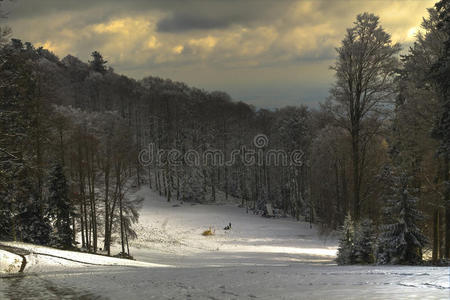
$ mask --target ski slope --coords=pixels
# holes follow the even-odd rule
[[[318,236],[317,228],[310,228],[309,224],[287,218],[269,219],[253,215],[233,204],[203,205],[192,205],[188,203],[168,202],[155,193],[147,189],[142,189],[135,194],[145,198],[139,223],[135,226],[140,238],[130,243],[131,253],[137,261],[125,260],[83,253],[76,253],[17,243],[8,244],[29,251],[29,262],[25,268],[26,277],[0,278],[0,299],[11,297],[21,298],[34,293],[37,299],[83,298],[92,299],[307,299],[449,299],[449,268],[396,266],[337,266],[334,262],[337,240]],[[204,237],[200,234],[211,226],[216,235]],[[231,221],[232,229],[228,231],[222,230]],[[113,252],[120,252],[120,247],[116,244]]]

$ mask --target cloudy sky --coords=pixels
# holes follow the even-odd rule
[[[399,42],[406,48],[412,42],[427,8],[434,5],[435,0],[314,0],[307,1],[257,0],[54,0],[13,0],[13,4],[8,5],[8,18],[1,21],[11,26],[15,37],[49,49],[62,58],[69,53],[87,61],[92,50],[100,51],[116,71],[138,79],[148,75],[158,76],[184,82],[190,85],[209,90],[222,90],[227,92],[235,99],[244,101],[260,107],[275,107],[304,104],[313,106],[326,98],[329,88],[333,81],[333,73],[329,69],[335,58],[335,47],[339,46],[347,28],[351,26],[357,14],[366,11],[379,15],[382,26],[391,34],[394,41]]]

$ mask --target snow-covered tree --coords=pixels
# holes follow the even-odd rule
[[[422,258],[422,250],[427,242],[426,238],[422,233],[419,227],[419,222],[423,219],[423,215],[416,207],[417,198],[411,194],[409,183],[410,178],[403,172],[398,175],[393,172],[389,172],[384,175],[389,176],[388,180],[392,182],[393,186],[390,192],[386,196],[385,220],[381,227],[381,232],[378,239],[377,260],[378,263],[405,264],[416,264],[421,262]]]
[[[364,219],[358,223],[355,227],[354,242],[354,252],[355,262],[361,264],[373,263],[374,261],[375,234],[373,223],[370,219]]]
[[[338,251],[336,260],[338,264],[343,265],[347,264],[351,264],[355,262],[355,250],[354,246],[355,230],[353,221],[349,212],[345,218],[343,226],[341,232],[341,236],[340,238]]]
[[[386,107],[386,102],[393,98],[395,85],[394,86],[395,70],[399,65],[396,55],[401,49],[399,44],[393,44],[391,37],[379,23],[379,17],[369,13],[364,13],[357,16],[354,27],[347,29],[347,34],[342,42],[342,46],[337,49],[338,58],[332,69],[336,71],[336,83],[332,91],[333,101],[329,103],[329,107],[339,125],[348,130],[351,136],[351,154],[353,166],[352,174],[353,184],[353,216],[356,221],[360,219],[362,203],[362,179],[366,172],[364,164],[367,144],[370,138],[377,134],[377,126],[371,126],[372,122],[366,122],[378,114],[382,114]]]
[[[449,218],[444,218],[445,196],[445,175],[449,174],[447,165],[445,161],[445,152],[441,151],[445,149],[443,142],[449,131],[439,125],[445,125],[443,104],[442,89],[438,79],[444,79],[442,83],[448,83],[448,77],[440,73],[440,58],[444,52],[444,43],[448,38],[449,30],[440,27],[440,14],[435,8],[428,8],[428,16],[424,18],[415,41],[408,54],[402,57],[402,68],[399,73],[399,94],[396,102],[395,115],[391,125],[391,136],[388,140],[390,148],[391,159],[396,166],[401,166],[403,170],[413,177],[411,185],[420,189],[420,199],[419,203],[424,213],[430,216],[428,223],[429,228],[433,228],[432,233],[432,260],[436,263],[444,254],[441,246],[444,241],[441,237],[445,236],[444,225]]]
[[[43,134],[42,123],[38,113],[41,108],[45,107],[43,103],[39,103],[36,90],[37,85],[35,79],[37,74],[33,59],[35,58],[34,51],[28,44],[26,49],[20,40],[12,40],[9,44],[1,45],[0,52],[1,63],[0,68],[0,85],[1,89],[0,98],[0,214],[1,218],[0,225],[0,237],[8,239],[20,239],[19,233],[24,233],[29,224],[21,226],[19,215],[26,213],[29,207],[29,201],[38,201],[41,207],[42,201],[42,156],[40,138]]]

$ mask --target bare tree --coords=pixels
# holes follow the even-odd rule
[[[351,136],[353,172],[353,212],[355,221],[359,219],[361,208],[361,185],[364,172],[364,143],[377,133],[377,128],[368,128],[365,121],[382,117],[387,108],[389,108],[394,92],[394,75],[399,62],[396,55],[400,50],[400,46],[392,43],[390,36],[379,24],[379,18],[372,14],[364,13],[357,16],[354,27],[347,29],[347,34],[342,42],[342,46],[336,49],[338,55],[337,62],[330,68],[336,71],[336,82],[331,91],[332,100],[329,104],[338,124],[348,130]]]

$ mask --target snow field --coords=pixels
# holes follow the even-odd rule
[[[337,247],[336,239],[319,236],[317,228],[303,222],[297,222],[289,218],[269,219],[253,215],[231,203],[215,205],[194,205],[174,201],[169,203],[155,193],[145,188],[135,193],[145,198],[139,224],[134,225],[139,239],[130,242],[130,250],[136,261],[120,259],[78,252],[72,252],[26,244],[16,243],[8,244],[32,252],[27,258],[29,262],[24,272],[37,276],[27,276],[30,280],[13,282],[0,280],[0,298],[4,289],[10,295],[19,289],[38,293],[49,299],[69,298],[100,299],[271,299],[450,299],[449,268],[412,266],[337,266],[334,261]],[[210,227],[215,230],[215,235],[205,237],[200,234]],[[228,231],[222,230],[231,221],[232,229]],[[120,252],[119,245],[115,244],[112,253]]]

